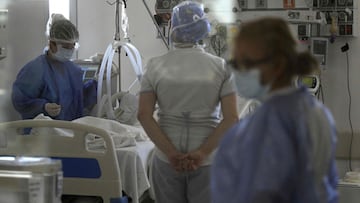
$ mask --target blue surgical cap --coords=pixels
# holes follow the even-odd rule
[[[196,2],[184,1],[173,8],[172,16],[171,20],[172,24],[171,33],[171,38],[173,42],[178,43],[196,43],[206,37],[210,31],[210,24],[208,20],[205,16],[204,10],[202,5]]]

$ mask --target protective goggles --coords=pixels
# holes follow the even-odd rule
[[[234,59],[229,60],[227,61],[227,65],[236,70],[241,71],[246,71],[251,69],[260,65],[266,64],[272,61],[273,59],[273,55],[272,55],[259,59],[255,60],[251,59],[245,59],[240,62],[239,62]]]

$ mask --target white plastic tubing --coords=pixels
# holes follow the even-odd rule
[[[111,119],[115,119],[115,117],[111,96],[112,98],[111,87],[111,72],[113,59],[116,49],[120,48],[124,49],[128,56],[137,77],[133,84],[128,88],[130,89],[136,81],[140,81],[143,73],[142,66],[142,62],[140,54],[137,48],[133,45],[127,42],[116,41],[115,43],[109,44],[104,55],[100,68],[98,78],[99,78],[97,90],[97,104],[98,102],[97,116],[101,118],[103,111],[104,107],[106,104],[106,114],[107,118]],[[106,94],[102,96],[103,81],[102,79],[104,75],[106,69]]]

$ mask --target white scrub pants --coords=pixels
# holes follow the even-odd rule
[[[165,162],[154,156],[152,167],[152,171],[153,185],[155,193],[155,202],[158,203],[210,203],[210,166],[205,166],[201,167],[195,171],[189,172],[183,172],[181,173],[174,170],[171,165]]]

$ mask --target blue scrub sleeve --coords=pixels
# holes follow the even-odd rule
[[[38,98],[41,94],[44,85],[42,79],[43,73],[41,70],[31,66],[25,66],[19,73],[16,80],[13,85],[12,94],[12,102],[14,107],[21,115],[25,119],[31,119],[35,117],[39,114],[44,112],[44,106],[48,101],[42,98]]]
[[[95,80],[88,80],[84,85],[83,91],[84,93],[84,107],[86,108],[90,108],[97,103],[97,81]]]
[[[284,193],[285,189],[284,186],[289,187],[294,187],[291,183],[285,184],[289,177],[296,177],[295,164],[297,160],[292,142],[281,121],[276,116],[261,122],[267,124],[260,126],[252,125],[244,135],[253,136],[252,142],[247,142],[247,146],[241,145],[243,141],[242,135],[244,126],[240,122],[238,127],[231,130],[226,134],[219,148],[213,165],[212,174],[212,179],[213,203],[219,203],[226,202],[231,203],[244,202],[275,203],[288,198],[288,194]]]

